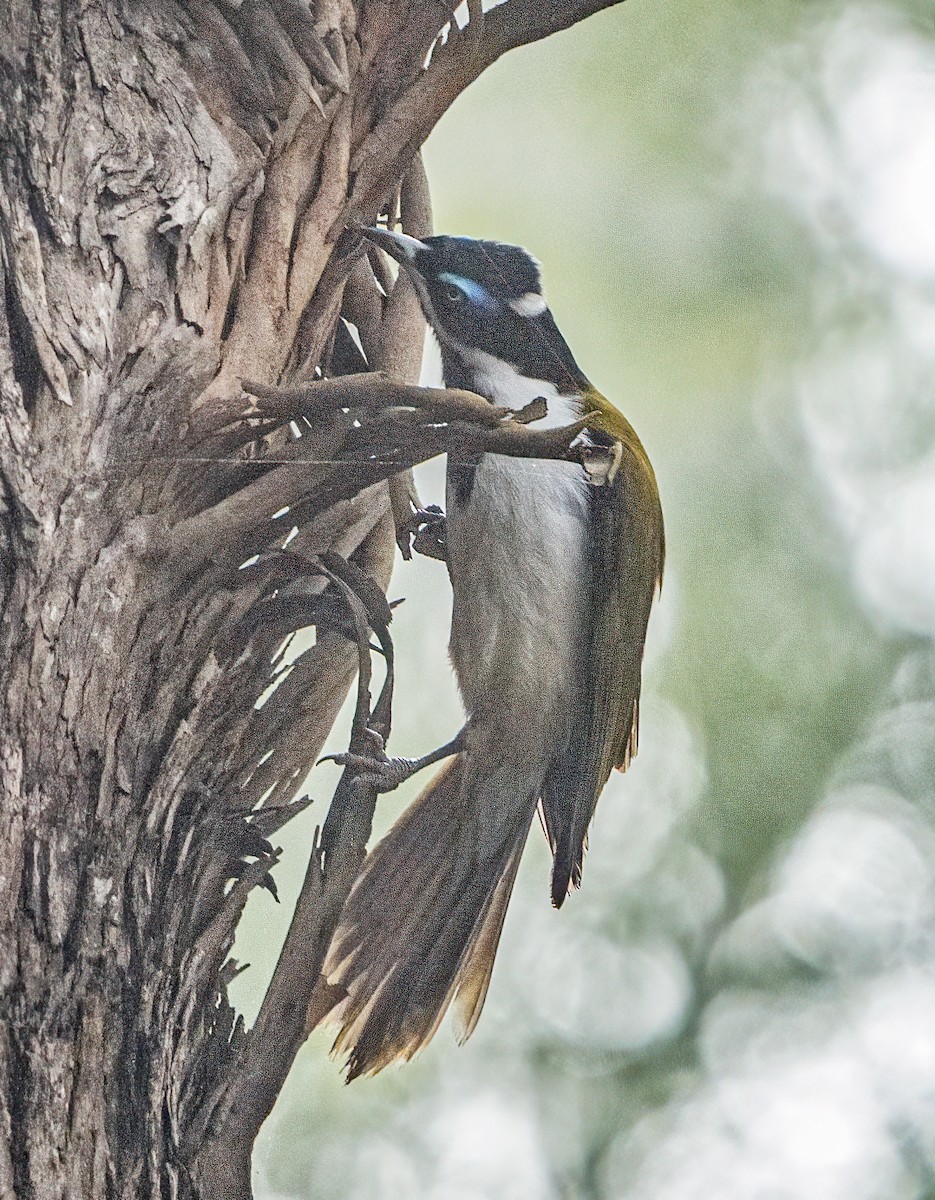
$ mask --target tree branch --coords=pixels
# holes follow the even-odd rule
[[[447,43],[436,48],[428,67],[398,99],[360,147],[350,163],[355,185],[341,219],[342,225],[364,221],[381,196],[381,180],[402,170],[458,95],[506,52],[567,28],[598,11],[616,5],[623,0],[508,0],[484,13],[482,21],[476,15],[461,32],[452,24]]]
[[[507,51],[539,40],[568,28],[599,11],[620,4],[623,0],[508,0],[486,12],[482,49],[485,65],[489,65]]]
[[[381,333],[373,366],[401,382],[417,382],[421,371],[426,325],[419,298],[407,273],[400,270],[384,308]],[[423,238],[431,235],[433,230],[431,196],[421,153],[417,153],[400,188],[400,217],[402,228],[412,236]],[[405,560],[411,559],[411,514],[421,507],[412,471],[408,469],[389,478],[388,487],[398,546]],[[386,256],[377,249],[377,256],[385,262]]]
[[[396,383],[376,373],[316,381],[300,388],[281,388],[250,382],[243,386],[257,401],[257,413],[286,420],[336,418],[322,425],[319,436],[292,442],[281,463],[212,507],[174,525],[159,550],[179,561],[180,569],[194,570],[209,557],[228,554],[238,547],[245,555],[263,548],[273,537],[272,514],[301,503],[303,516],[312,515],[368,486],[443,452],[469,457],[485,451],[516,456],[583,461],[570,442],[587,426],[588,417],[565,427],[534,431],[524,423],[544,415],[536,403],[521,414],[495,406],[479,395],[456,389],[423,388]],[[262,460],[244,460],[244,467],[262,465]],[[350,414],[356,413],[359,424],[355,426]],[[251,537],[261,544],[248,546]]]
[[[332,833],[316,834],[304,880],[284,944],[253,1029],[249,1032],[219,1094],[210,1098],[198,1122],[203,1126],[210,1122],[217,1132],[201,1156],[201,1171],[214,1173],[228,1168],[223,1160],[230,1146],[251,1146],[261,1125],[271,1110],[295,1057],[307,1034],[307,1017],[314,990],[318,985],[325,954],[347,897],[361,868],[370,834],[377,793],[372,785],[357,786],[355,768],[347,767],[338,783],[325,827]],[[360,755],[372,750],[371,729],[388,738],[393,684],[393,645],[387,628],[391,615],[384,596],[372,581],[337,555],[323,555],[317,566],[344,598],[355,632],[359,664],[357,698],[349,751]],[[376,704],[371,708],[370,630],[377,634],[386,663],[387,676]]]

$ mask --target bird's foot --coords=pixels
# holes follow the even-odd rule
[[[589,483],[598,487],[608,486],[613,484],[622,460],[623,448],[619,441],[614,441],[611,447],[589,445],[585,443],[581,447],[582,464]]]
[[[405,543],[407,549],[411,538],[411,548],[421,555],[447,561],[446,518],[442,509],[436,505],[430,505],[424,508],[418,508],[413,511],[408,519],[397,531],[397,539],[401,546]],[[404,557],[408,557],[404,549]]]
[[[392,791],[418,771],[423,764],[418,759],[381,757],[351,753],[341,753],[327,757],[332,761],[343,767],[352,769],[355,773],[353,784],[354,788],[373,787],[378,794]]]
[[[385,755],[383,738],[371,728],[365,731],[374,746],[373,754],[350,752],[329,755],[319,761],[333,761],[356,772],[353,782],[354,788],[372,786],[378,794],[391,791],[423,769],[462,751],[464,743],[464,728],[449,742],[418,758],[390,758]]]

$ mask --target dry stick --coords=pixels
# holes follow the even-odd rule
[[[321,839],[316,836],[305,877],[285,941],[255,1024],[221,1095],[210,1099],[210,1118],[218,1133],[217,1144],[252,1144],[263,1121],[268,1116],[306,1034],[307,1015],[334,929],[365,855],[376,798],[375,787],[353,787],[354,771],[346,768],[336,790],[333,805],[343,793],[353,820],[342,822],[332,848],[323,862]],[[366,734],[373,723],[383,723],[388,733],[387,698],[392,688],[392,647],[381,614],[371,615],[365,600],[352,585],[353,568],[331,556],[330,565],[320,567],[345,597],[356,630],[359,661],[357,700],[351,743],[358,753],[371,747]],[[370,710],[370,624],[377,624],[387,657],[387,679],[376,706]]]
[[[422,424],[442,425],[458,422],[494,432],[491,448],[504,453],[546,458],[566,457],[555,450],[555,439],[547,435],[567,433],[573,426],[545,431],[528,430],[520,443],[501,436],[501,432],[514,426],[524,426],[547,415],[547,406],[542,399],[535,400],[518,411],[495,405],[477,394],[461,389],[431,388],[397,384],[376,372],[364,373],[319,381],[294,389],[277,388],[246,381],[242,387],[259,400],[258,411],[265,416],[269,411],[285,421],[318,416],[337,407],[352,410],[386,410],[390,417],[403,423],[404,428],[415,428]],[[355,461],[362,461],[363,443],[373,426],[364,425],[359,429],[348,429],[347,437],[360,443]],[[541,455],[536,453],[536,445],[542,449]]]
[[[277,0],[277,18],[296,50],[317,77],[347,95],[349,88],[349,81],[345,62],[344,69],[335,61],[326,44],[316,31],[315,21],[307,5],[297,0]]]
[[[418,382],[422,362],[426,324],[419,298],[407,273],[401,269],[384,308],[377,353],[372,365],[398,382]],[[432,234],[432,215],[431,196],[421,154],[417,153],[401,184],[399,198],[401,224],[407,234],[421,239]],[[398,546],[405,560],[411,559],[412,517],[421,507],[411,468],[389,478],[388,487]],[[377,250],[378,256],[385,259],[382,251]]]
[[[455,417],[492,427],[500,424],[511,411],[491,405],[489,401],[475,393],[460,389],[424,388],[414,385],[397,383],[380,372],[365,372],[359,374],[314,381],[294,388],[282,388],[252,381],[242,381],[243,390],[258,400],[256,416],[274,415],[286,421],[343,409],[413,408],[438,416],[439,420]]]
[[[285,420],[342,409],[400,409],[375,426],[336,430],[323,456],[321,439],[305,458],[301,441],[289,447],[296,460],[274,468],[210,508],[174,525],[159,550],[177,559],[186,571],[226,549],[240,546],[245,538],[258,536],[275,511],[313,498],[316,512],[338,499],[348,498],[362,488],[445,451],[457,454],[492,452],[525,457],[582,461],[569,444],[587,425],[589,417],[566,427],[541,431],[529,429],[511,413],[470,392],[395,384],[371,373],[316,382],[297,389],[278,389],[255,383],[243,385],[263,403],[268,403]],[[386,445],[373,447],[366,441],[375,433],[383,433]],[[390,450],[398,456],[394,460],[385,456]],[[358,472],[349,471],[350,464],[357,464]],[[343,478],[334,482],[336,470]]]
[[[342,303],[342,316],[352,323],[357,329],[363,351],[368,363],[373,363],[378,353],[379,339],[385,296],[378,285],[368,255],[361,255],[353,267],[346,281]]]

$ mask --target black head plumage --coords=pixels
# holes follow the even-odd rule
[[[360,231],[398,260],[414,281],[427,318],[441,343],[445,380],[449,386],[475,387],[486,366],[483,356],[505,363],[527,378],[552,382],[562,392],[578,392],[587,382],[560,333],[543,298],[539,264],[523,247],[498,242],[445,235],[417,239],[392,231],[375,228]]]
[[[522,247],[499,242],[444,235],[439,235],[422,240],[427,251],[416,253],[413,265],[426,278],[449,276],[453,279],[465,279],[482,287],[490,297],[507,302],[541,294],[542,289],[539,263]]]

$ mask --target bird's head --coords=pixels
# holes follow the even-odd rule
[[[555,323],[543,296],[539,263],[521,247],[491,241],[449,236],[436,236],[419,239],[381,228],[364,228],[360,233],[397,260],[413,281],[427,320],[441,343],[447,383],[471,387],[480,365],[492,360],[512,366],[521,376],[552,382],[560,392],[577,392],[585,381]]]

